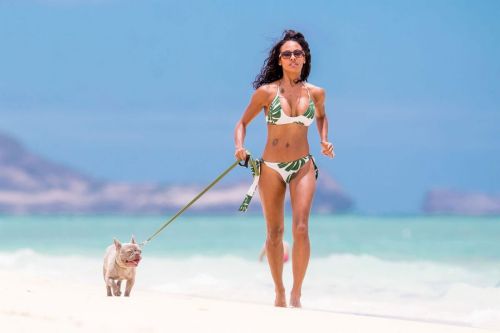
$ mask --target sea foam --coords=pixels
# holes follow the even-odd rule
[[[350,255],[346,254],[311,259],[302,292],[303,296],[302,303],[305,308],[339,312],[452,323],[487,328],[500,328],[500,289],[497,285],[500,280],[500,267],[494,263],[467,265],[420,261],[389,261],[366,255]],[[170,293],[267,304],[273,301],[273,284],[267,263],[234,256],[153,257],[146,255],[138,268],[136,288],[166,293]],[[102,257],[73,255],[59,256],[40,254],[28,248],[9,252],[0,252],[0,269],[19,271],[53,279],[68,279],[81,283],[102,284],[104,293],[104,285],[102,275]],[[291,263],[285,263],[283,276],[286,289],[290,290],[292,283]]]

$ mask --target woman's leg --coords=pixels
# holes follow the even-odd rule
[[[284,202],[286,187],[284,182],[279,174],[262,163],[261,166],[261,173],[258,186],[267,228],[266,246],[266,253],[275,287],[276,296],[275,301],[275,306],[286,307],[286,299],[285,290],[282,277],[283,267],[283,249],[284,215]]]
[[[290,182],[290,194],[293,216],[292,232],[293,236],[292,262],[293,278],[294,280],[290,298],[290,305],[294,307],[302,307],[300,302],[302,283],[304,279],[310,256],[310,245],[308,231],[308,222],[313,198],[316,187],[316,182],[314,166],[311,159],[297,174]]]

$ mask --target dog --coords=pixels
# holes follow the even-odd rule
[[[114,239],[114,244],[109,246],[106,250],[104,259],[103,272],[107,292],[107,296],[121,296],[121,281],[126,279],[126,287],[124,295],[128,297],[135,282],[136,268],[142,259],[141,255],[142,252],[133,235],[130,242],[122,244],[119,240]]]

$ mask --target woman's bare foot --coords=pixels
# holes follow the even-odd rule
[[[285,307],[287,306],[286,301],[285,289],[281,290],[277,290],[276,292],[275,305],[277,307]]]
[[[291,307],[300,308],[302,307],[301,304],[300,300],[301,296],[300,291],[299,293],[292,291],[290,297],[290,305]]]

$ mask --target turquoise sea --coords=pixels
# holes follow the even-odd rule
[[[368,255],[387,260],[401,260],[408,261],[423,260],[456,263],[477,263],[500,262],[500,217],[449,217],[445,216],[429,217],[414,216],[386,217],[321,215],[310,217],[310,236],[312,244],[312,256],[318,258],[338,254]],[[116,216],[12,216],[2,216],[0,220],[0,250],[6,251],[29,248],[39,253],[52,255],[63,254],[96,255],[101,253],[104,247],[112,241],[113,236],[127,242],[133,233],[139,241],[145,240],[164,223],[165,218],[157,216],[144,217]],[[146,253],[157,256],[175,257],[236,255],[248,259],[255,258],[265,239],[265,225],[262,217],[253,215],[237,215],[233,216],[181,216],[171,224],[146,247]],[[285,222],[285,239],[291,242],[291,220]]]
[[[303,290],[303,303],[305,307],[334,311],[447,322],[500,329],[500,217],[396,216],[316,215],[310,218],[311,259]],[[138,270],[137,288],[217,298],[266,303],[272,302],[273,287],[267,263],[258,262],[258,256],[265,239],[265,225],[261,215],[205,216],[182,215],[144,248],[143,259]],[[56,278],[66,278],[97,284],[102,283],[102,255],[114,237],[127,242],[133,233],[140,242],[162,225],[167,216],[1,216],[0,221],[0,269],[19,270]],[[291,263],[286,263],[284,276],[286,287],[291,287]],[[285,239],[291,244],[291,220],[285,222]]]

